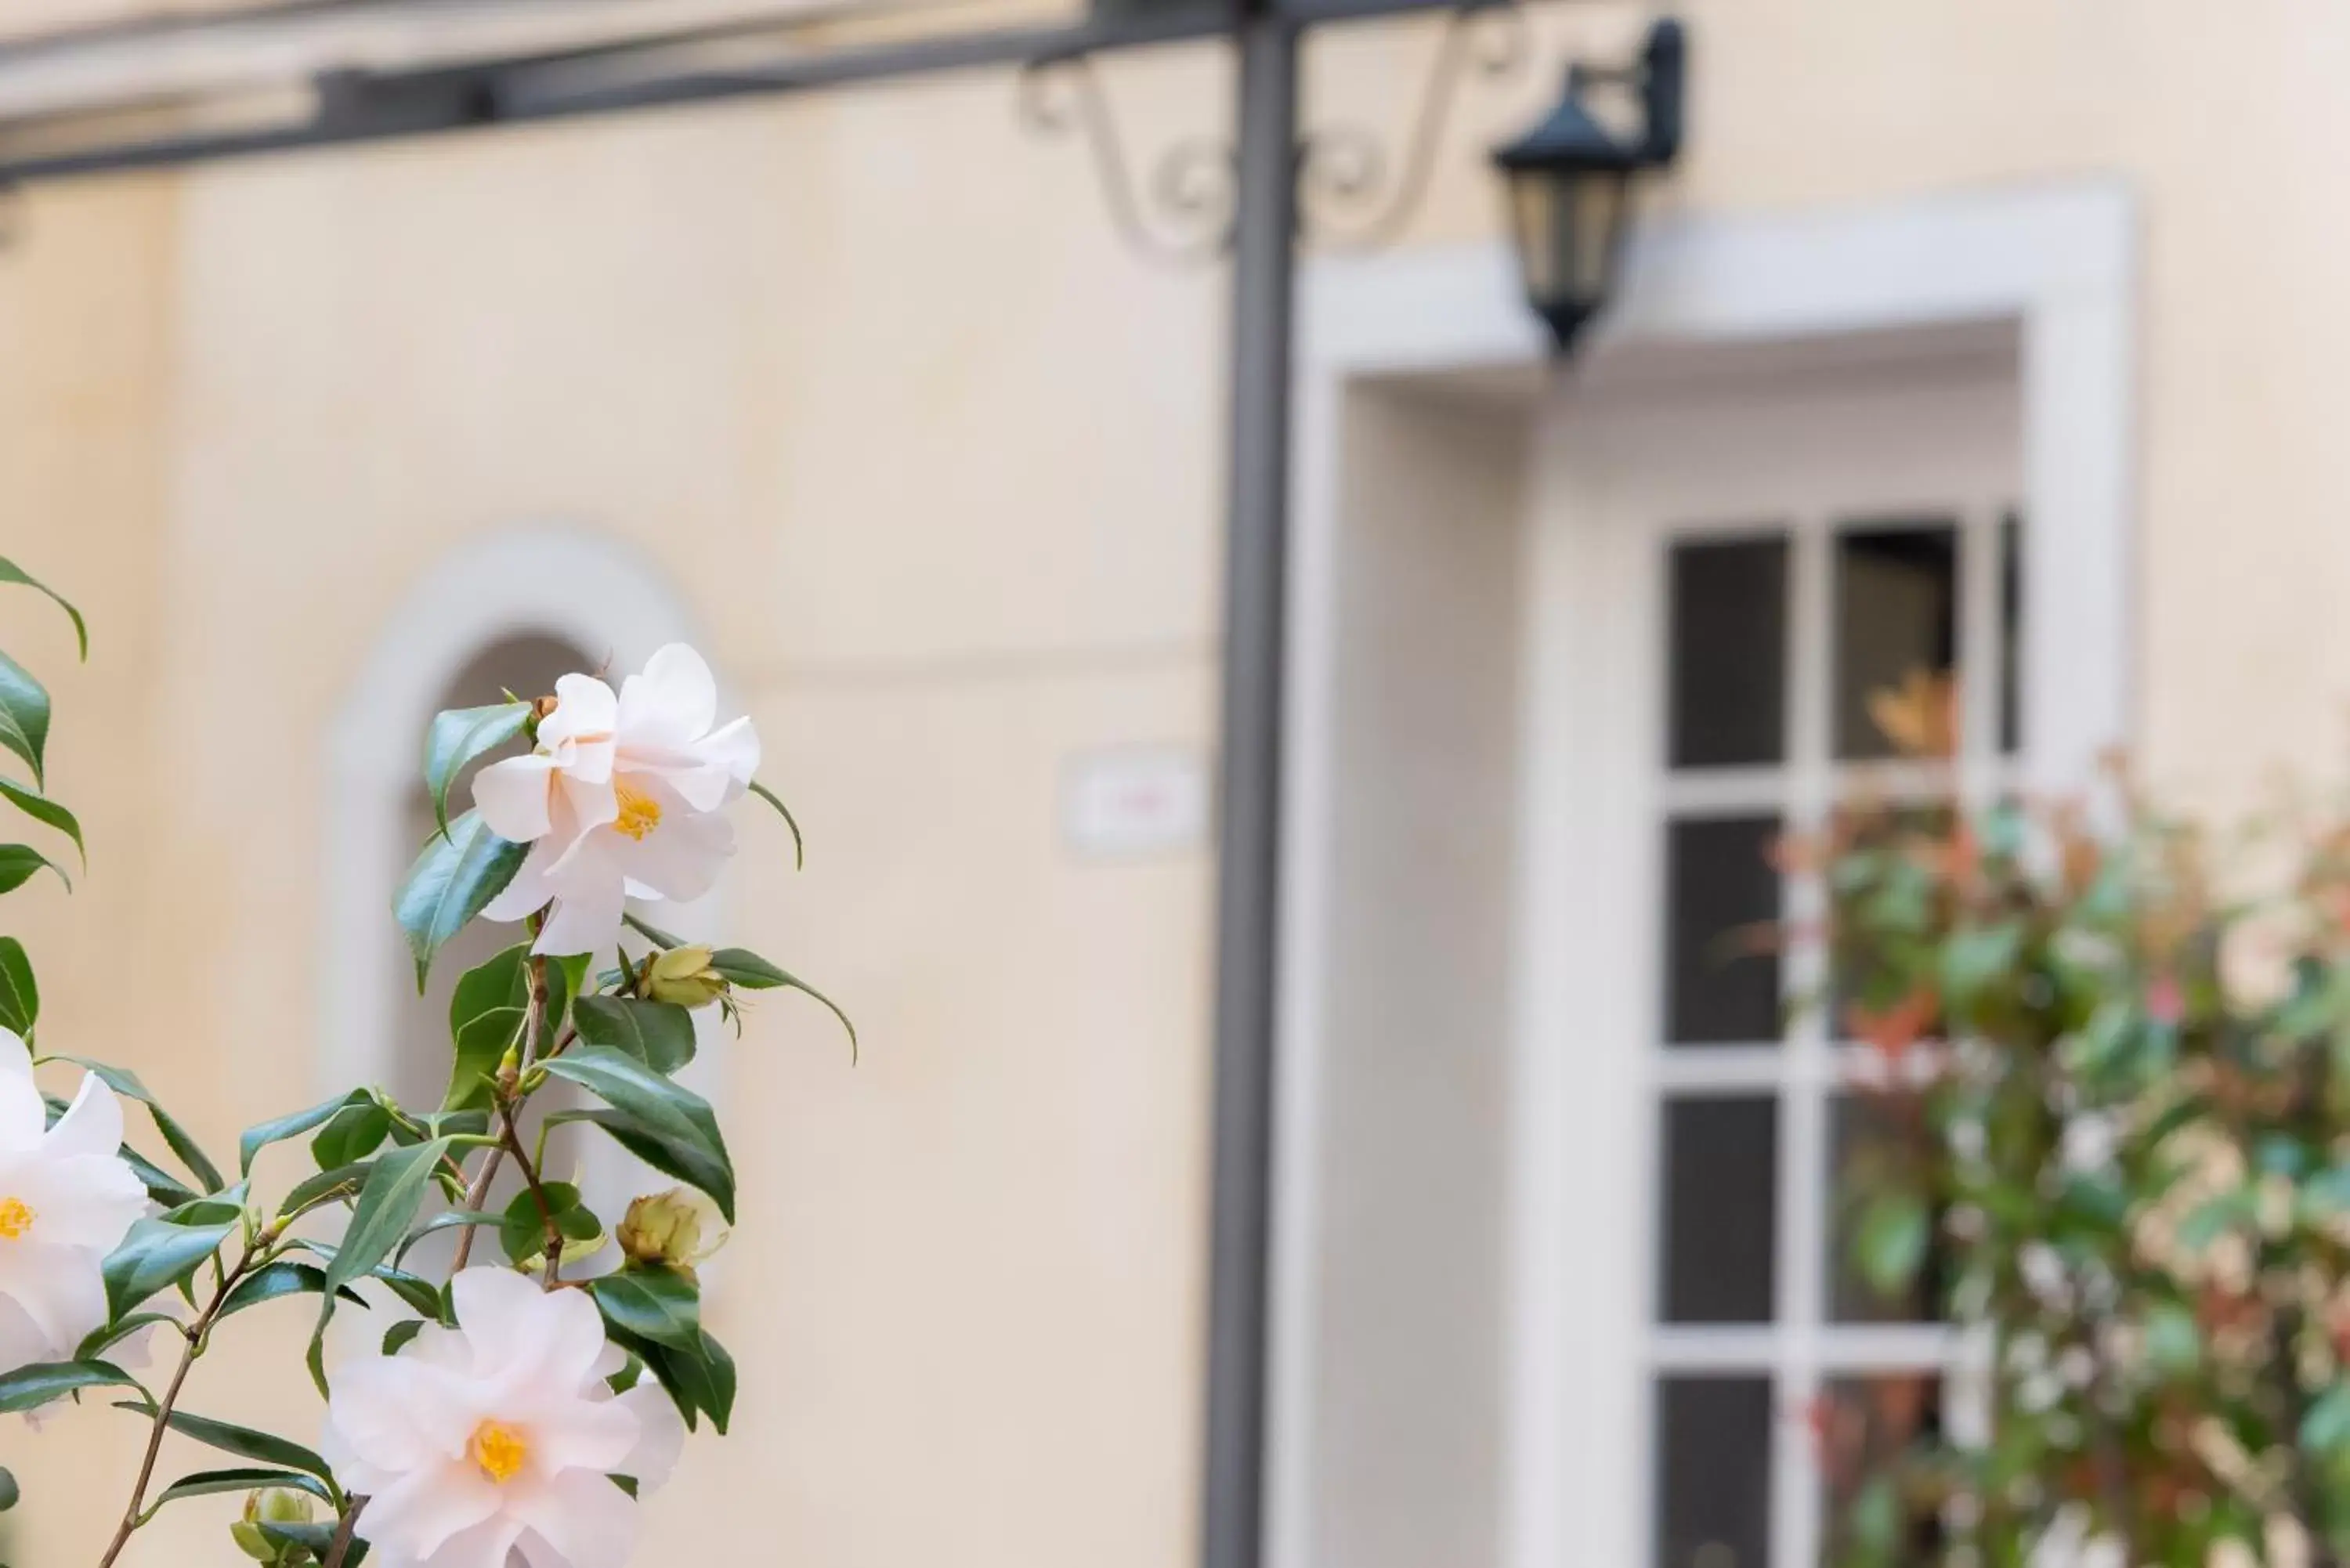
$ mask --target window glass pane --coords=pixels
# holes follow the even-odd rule
[[[1773,1398],[1771,1381],[1757,1376],[1662,1378],[1659,1386],[1657,1474],[1659,1568],[1766,1568],[1770,1521],[1770,1470]]]
[[[1783,761],[1784,738],[1787,545],[1783,536],[1678,545],[1670,554],[1670,764],[1677,768],[1768,764]]]
[[[1814,1417],[1823,1469],[1824,1492],[1822,1568],[1837,1568],[1852,1560],[1848,1521],[1855,1500],[1871,1477],[1894,1470],[1915,1444],[1939,1431],[1941,1392],[1939,1378],[1920,1373],[1834,1380],[1825,1390]],[[1924,1568],[1942,1563],[1940,1521],[1929,1513],[1911,1521],[1892,1563],[1898,1568]]]
[[[1936,521],[1858,526],[1840,532],[1836,540],[1835,582],[1835,751],[1839,758],[1863,760],[1892,756],[1896,751],[1870,714],[1870,695],[1899,685],[1915,671],[1947,677],[1955,670],[1958,576],[1958,533],[1953,523]]]
[[[2018,514],[2010,512],[2001,526],[2001,675],[2000,743],[2002,751],[2011,753],[2020,751],[2022,735],[2022,621],[2023,600],[2022,523]]]
[[[1840,1323],[1911,1323],[1933,1320],[1944,1283],[1939,1210],[1929,1215],[1929,1231],[1925,1263],[1913,1285],[1890,1296],[1875,1289],[1855,1261],[1853,1248],[1872,1199],[1909,1166],[1922,1131],[1907,1118],[1899,1104],[1858,1094],[1837,1097],[1831,1105],[1830,1189],[1834,1217],[1829,1237],[1830,1255],[1825,1261],[1832,1320]]]
[[[1765,1323],[1773,1317],[1776,1234],[1777,1103],[1769,1097],[1670,1099],[1663,1109],[1664,1225],[1660,1300],[1664,1321],[1676,1324]]]
[[[1781,1031],[1782,1011],[1778,956],[1766,940],[1781,913],[1781,882],[1768,855],[1782,830],[1777,816],[1679,819],[1668,826],[1665,1036],[1673,1044],[1750,1044],[1777,1040]]]

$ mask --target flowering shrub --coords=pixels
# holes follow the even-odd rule
[[[2121,1565],[2335,1564],[2350,1548],[2350,822],[2291,814],[2226,849],[2116,784],[2112,809],[2007,804],[1964,811],[1946,794],[1852,808],[1813,849],[1828,890],[1832,981],[1849,1034],[1872,1050],[1864,1078],[1878,1135],[1854,1155],[1843,1197],[1857,1270],[1887,1296],[1924,1295],[1959,1332],[1939,1410],[1918,1384],[1884,1384],[1873,1408],[1825,1409],[1819,1424],[1839,1510],[1834,1561],[1846,1568],[1930,1562],[2007,1568],[2066,1541],[2056,1559]]]
[[[729,1225],[736,1213],[733,1171],[713,1107],[674,1078],[695,1055],[695,1011],[713,1007],[740,1029],[742,991],[790,988],[833,1006],[789,972],[746,950],[687,944],[629,907],[706,893],[734,847],[727,807],[755,792],[800,843],[788,811],[755,780],[759,742],[748,719],[717,723],[715,682],[697,653],[672,645],[614,689],[594,675],[566,675],[552,696],[438,714],[423,742],[423,774],[440,826],[411,869],[394,908],[422,984],[437,951],[473,919],[521,921],[520,940],[456,981],[451,1006],[452,1075],[441,1104],[409,1106],[366,1086],[246,1130],[230,1173],[126,1070],[46,1049],[35,972],[20,940],[0,936],[0,1415],[47,1413],[64,1401],[101,1395],[150,1428],[123,1514],[99,1567],[114,1564],[135,1532],[181,1499],[245,1493],[234,1545],[264,1564],[438,1568],[620,1568],[638,1541],[637,1495],[666,1479],[690,1427],[727,1428],[736,1390],[733,1361],[700,1322],[706,1202]],[[185,1403],[195,1366],[234,1316],[304,1303],[310,1314],[307,1365],[328,1407],[316,1446],[195,1414]],[[0,742],[29,773],[30,785],[0,777],[7,805],[82,849],[79,821],[45,791],[51,699],[36,679],[0,652]],[[682,1186],[635,1198],[612,1234],[576,1186],[550,1178],[549,1140],[601,1137]],[[325,1366],[325,1330],[339,1310],[386,1313],[379,1352]],[[253,1179],[262,1150],[306,1137],[313,1171],[267,1193]],[[221,1451],[226,1462],[166,1481],[156,1473],[167,1431]],[[0,893],[62,866],[32,846],[0,843]],[[441,1280],[409,1269],[411,1248],[439,1231],[455,1232],[454,1267]],[[161,1147],[153,1158],[125,1141],[123,1100],[142,1106]],[[0,582],[48,593],[88,641],[78,611],[3,559]],[[572,1102],[524,1131],[533,1097],[560,1084]],[[151,1334],[172,1347],[152,1377],[129,1350]],[[472,810],[448,814],[458,775],[475,763]],[[16,1502],[16,1481],[0,1469],[0,1511]]]

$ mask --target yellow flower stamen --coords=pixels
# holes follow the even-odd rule
[[[478,1425],[468,1442],[468,1455],[481,1470],[494,1483],[503,1485],[512,1480],[522,1469],[528,1457],[528,1445],[520,1432],[496,1420],[485,1420]]]
[[[19,1198],[0,1199],[0,1241],[17,1241],[28,1232],[36,1218],[35,1211]]]
[[[614,826],[618,832],[640,842],[661,823],[663,808],[652,797],[623,783],[615,782],[615,793],[619,807],[619,815]]]

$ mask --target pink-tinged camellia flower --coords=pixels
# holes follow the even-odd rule
[[[475,803],[489,831],[532,848],[512,883],[483,912],[492,919],[515,920],[553,905],[535,950],[551,955],[602,952],[618,943],[626,898],[689,900],[708,891],[733,848],[732,826],[718,812],[744,794],[759,761],[759,741],[747,717],[715,728],[716,688],[708,665],[690,647],[675,643],[660,649],[615,692],[590,675],[566,675],[557,684],[555,707],[539,722],[535,752],[483,768],[473,784]]]
[[[0,1376],[36,1363],[70,1360],[82,1339],[105,1323],[109,1313],[100,1264],[147,1210],[144,1186],[120,1155],[123,1130],[121,1107],[112,1091],[88,1074],[65,1115],[49,1127],[30,1054],[20,1037],[0,1029]]]
[[[610,1478],[626,1475],[648,1490],[666,1479],[682,1446],[683,1426],[668,1397],[649,1381],[615,1397],[606,1382],[624,1359],[607,1341],[597,1308],[582,1291],[546,1291],[511,1270],[479,1266],[458,1272],[451,1284],[457,1328],[428,1324],[396,1356],[365,1356],[331,1375],[328,1416],[321,1450],[348,1490],[369,1497],[356,1531],[386,1568],[618,1568],[628,1561],[639,1536],[638,1503]]]

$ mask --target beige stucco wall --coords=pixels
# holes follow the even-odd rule
[[[1071,864],[1052,821],[1063,759],[1089,745],[1212,735],[1222,309],[1215,280],[1139,265],[1109,234],[1080,151],[1019,134],[1007,78],[991,75],[791,103],[748,103],[36,192],[27,241],[0,259],[0,546],[76,592],[96,622],[88,670],[27,601],[0,625],[58,690],[56,782],[95,836],[88,890],[11,899],[49,982],[52,1041],[130,1060],[213,1137],[310,1094],[321,736],[390,607],[457,540],[514,522],[570,520],[638,543],[683,587],[813,836],[807,873],[749,883],[742,935],[824,982],[858,1014],[868,1045],[854,1071],[813,1010],[763,1005],[729,1089],[747,1216],[719,1320],[744,1365],[744,1418],[656,1507],[681,1548],[790,1562],[1149,1568],[1187,1560],[1196,1479],[1209,869],[1202,857],[1114,868]],[[1666,206],[1782,211],[2097,171],[2130,181],[2147,214],[2140,734],[2156,773],[2225,795],[2275,758],[2329,761],[2350,676],[2350,474],[2332,430],[2350,327],[2339,150],[2350,146],[2350,10],[2326,0],[1695,0],[1693,140]],[[28,1484],[18,1568],[88,1561],[132,1433],[97,1411],[0,1447]],[[1315,47],[1310,117],[1394,127],[1417,91],[1428,26],[1385,23]],[[1554,87],[1550,67],[1461,106],[1416,243],[1484,234],[1492,207],[1478,153]],[[1218,123],[1226,89],[1212,50],[1114,64],[1110,82],[1141,146]],[[199,1408],[313,1421],[297,1377],[256,1378],[236,1349]],[[1645,12],[1605,3],[1543,16],[1541,57],[1627,43]],[[220,1509],[196,1504],[139,1562],[226,1562]]]

